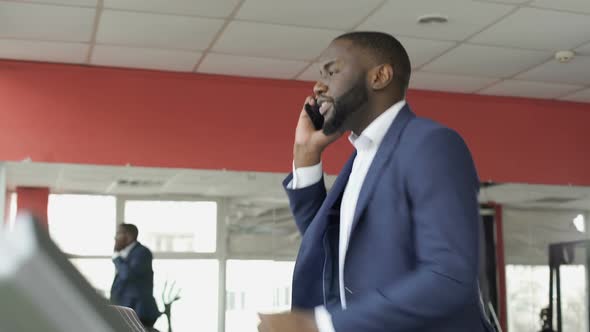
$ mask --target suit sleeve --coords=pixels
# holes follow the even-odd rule
[[[113,259],[118,275],[120,279],[125,281],[138,279],[143,276],[151,270],[152,266],[152,254],[147,250],[135,251],[126,258],[128,259],[124,259],[120,257]]]
[[[426,325],[448,316],[475,298],[478,262],[479,205],[477,199],[479,183],[471,156],[465,144],[458,134],[448,129],[440,128],[427,135],[418,146],[406,170],[405,184],[414,224],[415,252],[417,263],[415,270],[404,278],[367,294],[350,304],[346,311],[336,310],[331,313],[336,332],[361,331],[371,332],[392,331],[418,331]]]
[[[294,177],[292,173],[284,180],[283,184],[289,199],[290,207],[296,222],[298,228],[302,235],[304,234],[307,228],[315,216],[322,204],[326,196],[326,190],[323,177],[316,183],[301,189],[290,189],[289,185]]]

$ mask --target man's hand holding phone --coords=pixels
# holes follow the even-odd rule
[[[327,137],[321,129],[316,129],[312,120],[308,112],[312,111],[320,113],[315,115],[323,118],[334,104],[326,102],[318,108],[317,102],[312,96],[307,97],[299,118],[296,130],[294,148],[294,162],[296,168],[317,165],[321,160],[321,154],[326,147],[340,137],[343,132],[338,132]],[[308,104],[308,110],[305,109]],[[316,118],[316,124],[318,123]]]
[[[258,332],[318,332],[313,311],[305,311],[293,310],[295,311],[272,314],[259,314],[260,319],[260,323],[258,327]]]

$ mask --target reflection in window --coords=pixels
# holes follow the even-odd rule
[[[164,259],[155,259],[153,263],[154,273],[154,295],[162,312],[164,308],[162,294],[166,281],[169,287],[175,282],[174,288],[180,290],[181,299],[172,305],[172,327],[174,332],[190,332],[194,331],[205,332],[217,332],[218,314],[218,271],[219,265],[217,260],[208,260],[186,259],[182,260]],[[156,323],[155,327],[160,331],[168,331],[168,324],[163,314]]]
[[[542,308],[548,307],[549,285],[549,266],[515,265],[506,265],[508,325],[508,331],[539,331],[541,326],[539,315]],[[574,332],[588,332],[588,322],[586,290],[585,268],[580,264],[560,267],[561,281],[562,301],[563,331]]]
[[[125,205],[125,222],[135,224],[139,230],[139,240],[154,252],[214,252],[216,248],[216,238],[217,206],[216,202],[184,201],[127,201]]]
[[[85,255],[112,255],[116,225],[116,201],[114,196],[83,195],[62,195],[50,194],[48,204],[48,227],[51,238],[59,246],[62,251],[72,254]]]
[[[257,312],[277,312],[289,310],[291,305],[291,285],[294,262],[263,261],[245,260],[227,260],[226,302],[226,332],[256,332],[258,323]]]

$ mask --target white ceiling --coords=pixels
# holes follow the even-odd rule
[[[344,32],[355,30],[379,30],[394,34],[405,44],[415,68],[410,87],[418,89],[590,102],[590,0],[368,0],[166,0],[0,0],[0,58],[9,59],[95,65],[286,79],[315,80],[319,74],[315,63],[331,39]],[[428,14],[442,14],[450,21],[442,25],[419,25],[416,18]],[[553,59],[555,51],[574,50],[577,54],[571,63],[561,64]]]
[[[507,264],[544,265],[548,265],[548,248],[550,244],[582,240],[589,240],[588,233],[581,233],[576,230],[572,220],[580,213],[575,211],[559,210],[521,209],[508,208],[503,210],[504,241]],[[579,251],[576,258],[578,265],[587,263],[579,258],[585,258],[585,251],[581,257]],[[586,213],[586,227],[588,227],[588,219],[589,215]]]

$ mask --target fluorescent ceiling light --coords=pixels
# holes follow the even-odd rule
[[[573,223],[575,227],[579,232],[584,233],[585,231],[585,219],[583,215],[581,214],[580,214],[573,219]]]

